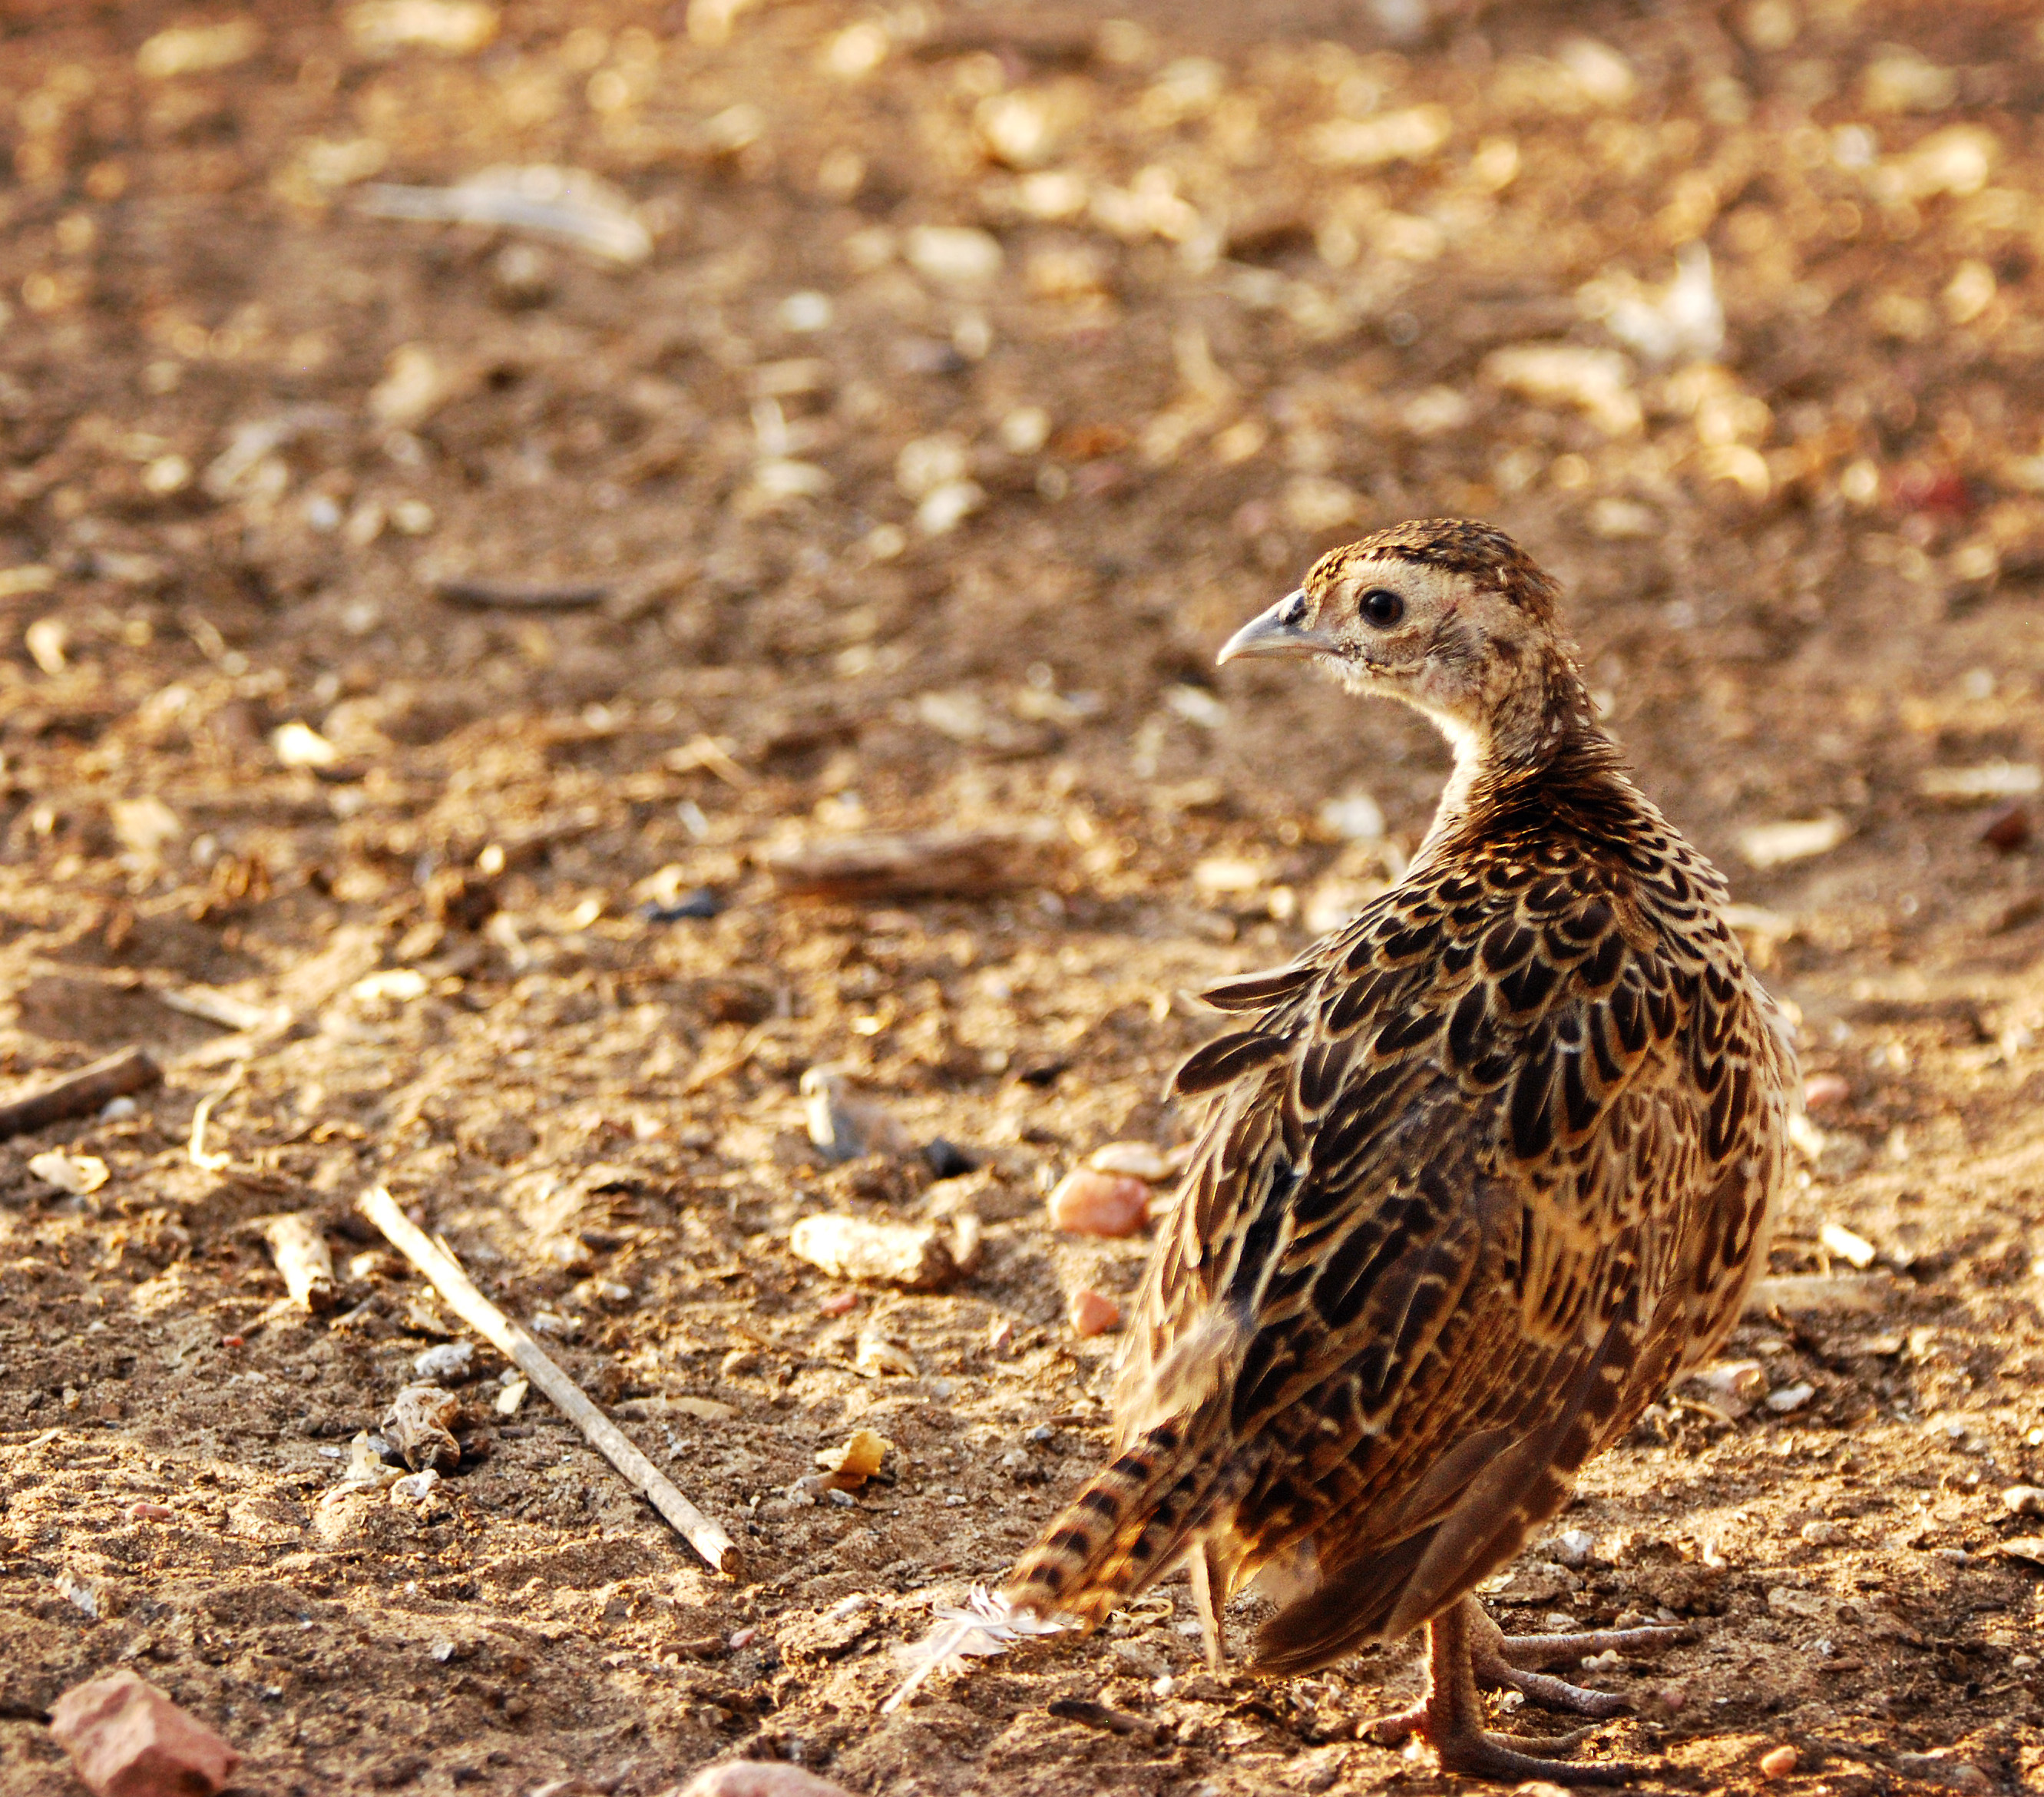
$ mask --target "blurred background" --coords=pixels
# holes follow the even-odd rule
[[[257,1658],[180,1659],[189,1687],[301,1771],[363,1733],[423,1729],[396,1635],[330,1713],[234,1697],[234,1679],[299,1691],[262,1630],[275,1550],[335,1629],[394,1567],[423,1641],[462,1605],[551,1605],[536,1722],[463,1698],[521,1770],[590,1770],[631,1757],[605,1732],[636,1708],[663,1744],[619,1787],[774,1730],[863,1739],[824,1652],[762,1710],[770,1664],[720,1673],[721,1701],[600,1656],[989,1569],[1045,1503],[1002,1455],[1062,1405],[1078,1463],[1112,1339],[1070,1341],[1066,1305],[1078,1288],[1125,1295],[1143,1245],[1059,1237],[1042,1192],[1114,1137],[1182,1135],[1158,1094],[1207,979],[1281,960],[1397,876],[1428,818],[1446,752],[1418,721],[1291,671],[1216,670],[1224,637],[1294,583],[1316,554],[1411,515],[1495,521],[1564,581],[1585,668],[1648,792],[1729,872],[1752,953],[1796,1010],[1812,1081],[1803,1164],[1777,1271],[1824,1271],[1838,1225],[1908,1296],[1900,1311],[1751,1353],[1778,1391],[1808,1387],[1742,1434],[1670,1414],[1704,1468],[1690,1505],[1783,1560],[1808,1551],[1801,1495],[1748,1499],[1734,1468],[1769,1431],[1819,1460],[1851,1432],[1860,1481],[1922,1491],[1908,1529],[1869,1533],[1861,1586],[1956,1580],[2037,1468],[2035,1262],[2044,1162],[2044,36],[2034,5],[1823,0],[1484,5],[1462,0],[361,0],[0,6],[0,1067],[22,1080],[133,1041],[171,1076],[133,1114],[50,1138],[102,1164],[82,1194],[26,1164],[49,1140],[0,1146],[0,1426],[22,1441],[66,1419],[105,1422],[124,1473],[182,1490],[192,1466],[258,1506],[225,1570],[173,1545],[156,1582],[206,1590]],[[692,1493],[720,1514],[752,1504],[766,1608],[687,1569],[594,1474],[525,1512],[306,1531],[343,1439],[379,1408],[418,1319],[387,1300],[344,1341],[271,1330],[235,1367],[268,1368],[262,1394],[214,1355],[277,1295],[245,1220],[389,1181],[504,1287],[578,1306],[578,1366],[615,1400],[691,1393],[732,1410]],[[922,1173],[825,1169],[797,1081],[820,1061],[978,1162],[993,1269],[967,1294],[819,1308],[788,1224],[820,1205],[889,1214],[929,1200]],[[1872,1753],[1929,1750],[1961,1737],[2004,1776],[2034,1698],[2005,1672],[2035,1622],[2019,1575],[1939,1599],[1943,1658],[1794,1687]],[[755,1507],[809,1467],[812,1438],[885,1400],[901,1486],[863,1529]],[[24,1543],[68,1501],[61,1469],[18,1452],[13,1514]],[[867,1771],[953,1788],[912,1712]],[[22,1666],[108,1653],[60,1603]],[[1600,1487],[1612,1518],[1668,1476],[1643,1459]],[[185,1149],[193,1110],[234,1068],[209,1125],[224,1171]],[[989,1329],[1037,1356],[1008,1384],[982,1376]],[[912,1374],[853,1365],[883,1311]],[[1735,1656],[1712,1715],[1767,1713]],[[192,1329],[174,1376],[148,1330]]]

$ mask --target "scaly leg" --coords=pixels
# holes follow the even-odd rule
[[[1619,1784],[1640,1775],[1640,1768],[1620,1763],[1572,1766],[1543,1754],[1525,1753],[1485,1730],[1477,1680],[1511,1684],[1543,1705],[1604,1717],[1624,1710],[1624,1699],[1514,1665],[1514,1655],[1543,1664],[1611,1649],[1653,1651],[1689,1637],[1687,1630],[1666,1628],[1589,1632],[1578,1635],[1505,1637],[1473,1599],[1466,1599],[1428,1625],[1428,1685],[1420,1703],[1368,1725],[1366,1737],[1389,1746],[1416,1732],[1435,1749],[1443,1770],[1490,1779],[1517,1780],[1539,1778],[1579,1784]],[[1554,1739],[1522,1741],[1518,1745],[1565,1753],[1588,1731],[1580,1730]]]
[[[1216,1594],[1223,1587],[1222,1575],[1204,1540],[1197,1541],[1189,1557],[1188,1566],[1191,1590],[1201,1623],[1204,1656],[1209,1668],[1216,1672],[1224,1669],[1225,1657]]]

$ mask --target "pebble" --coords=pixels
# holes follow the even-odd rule
[[[468,1376],[474,1353],[474,1344],[467,1341],[442,1344],[425,1350],[416,1356],[412,1364],[416,1376],[430,1383],[436,1383],[443,1380],[458,1381]]]
[[[856,1308],[859,1301],[857,1293],[847,1291],[831,1295],[820,1300],[817,1307],[820,1314],[830,1317],[842,1317]]]
[[[1815,1546],[1831,1546],[1841,1544],[1846,1539],[1846,1531],[1835,1522],[1819,1520],[1805,1524],[1800,1532],[1800,1539],[1807,1545]]]
[[[747,1626],[735,1630],[728,1638],[728,1645],[735,1651],[742,1649],[751,1645],[759,1637],[759,1630],[756,1626]]]
[[[1700,1388],[1705,1401],[1735,1420],[1744,1416],[1765,1391],[1765,1378],[1758,1360],[1743,1360],[1718,1362],[1700,1369],[1688,1382]]]
[[[1892,1762],[1894,1770],[1906,1777],[1919,1779],[1964,1791],[1987,1791],[1992,1787],[1991,1780],[1980,1768],[1944,1752],[1934,1751],[1925,1753],[1898,1753]]]
[[[99,1797],[211,1797],[229,1782],[240,1757],[224,1740],[178,1707],[167,1695],[131,1672],[120,1671],[97,1678],[66,1691],[52,1708],[52,1737],[69,1753],[79,1780]]]
[[[1571,1568],[1581,1568],[1588,1563],[1594,1542],[1594,1537],[1589,1530],[1571,1530],[1560,1534],[1553,1544],[1554,1557],[1564,1565]]]
[[[2000,1495],[2001,1503],[2011,1514],[2021,1517],[2032,1517],[2044,1515],[2044,1489],[2034,1486],[2019,1485],[2006,1488]]]
[[[1778,1414],[1791,1414],[1805,1406],[1815,1395],[1815,1387],[1806,1383],[1800,1383],[1770,1391],[1765,1400],[1767,1409]]]
[[[1147,1216],[1150,1189],[1141,1179],[1088,1168],[1076,1169],[1062,1179],[1048,1196],[1047,1211],[1053,1226],[1062,1231],[1113,1237],[1128,1237],[1141,1229]]]
[[[1083,1339],[1117,1329],[1123,1318],[1120,1304],[1114,1299],[1085,1287],[1074,1295],[1070,1304],[1070,1318],[1074,1333]]]
[[[680,1789],[676,1797],[851,1797],[843,1787],[782,1762],[743,1760],[727,1763],[705,1769]]]
[[[1762,1756],[1758,1762],[1758,1769],[1762,1777],[1769,1780],[1778,1780],[1791,1776],[1797,1768],[1800,1762],[1797,1751],[1793,1746],[1785,1744],[1774,1748]]]
[[[1111,1141],[1093,1152],[1087,1158],[1086,1167],[1104,1173],[1121,1175],[1152,1183],[1161,1183],[1171,1178],[1171,1164],[1165,1153],[1151,1143],[1137,1141]]]
[[[125,1514],[131,1519],[139,1521],[164,1522],[174,1519],[175,1513],[169,1506],[144,1500],[138,1500],[127,1506]]]
[[[1845,1102],[1851,1095],[1850,1083],[1836,1073],[1817,1073],[1808,1076],[1804,1083],[1804,1099],[1806,1110],[1814,1112],[1831,1109]]]
[[[923,1157],[936,1179],[942,1180],[959,1178],[975,1171],[979,1163],[976,1158],[944,1137],[936,1137],[922,1149]]]
[[[698,887],[674,903],[663,905],[651,902],[642,906],[640,914],[648,923],[664,924],[686,921],[706,921],[717,917],[724,909],[722,896],[713,887]]]
[[[1829,1253],[1844,1260],[1857,1269],[1863,1271],[1872,1264],[1879,1254],[1876,1245],[1854,1231],[1835,1222],[1827,1221],[1821,1227],[1819,1238],[1821,1245]]]
[[[949,1283],[959,1270],[954,1256],[937,1231],[931,1227],[870,1222],[847,1215],[824,1214],[805,1218],[791,1230],[789,1246],[796,1256],[840,1279],[897,1284],[914,1290],[932,1289]]]

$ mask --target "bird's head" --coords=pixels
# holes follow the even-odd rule
[[[1353,691],[1398,698],[1431,714],[1454,740],[1489,741],[1504,731],[1547,733],[1548,721],[1579,711],[1580,683],[1556,625],[1554,582],[1500,531],[1466,520],[1426,520],[1400,524],[1327,553],[1312,566],[1302,585],[1237,632],[1220,652],[1220,663],[1247,656],[1306,657],[1320,664]]]

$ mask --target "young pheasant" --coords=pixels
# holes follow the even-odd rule
[[[1658,1648],[1681,1636],[1667,1629],[1507,1641],[1470,1595],[1567,1502],[1577,1472],[1730,1331],[1764,1253],[1769,1208],[1782,1178],[1793,1060],[1782,1024],[1723,918],[1723,883],[1627,777],[1557,627],[1554,583],[1502,533],[1469,521],[1430,520],[1392,528],[1323,557],[1300,588],[1235,635],[1220,656],[1308,658],[1357,692],[1399,698],[1433,718],[1452,742],[1455,765],[1432,828],[1402,881],[1289,966],[1225,983],[1208,998],[1238,1021],[1180,1068],[1176,1091],[1211,1100],[1211,1114],[1150,1267],[1116,1401],[1119,1450],[1016,1566],[1000,1593],[932,1640],[925,1664],[1063,1620],[1086,1625],[1184,1563],[1216,1657],[1227,1597],[1259,1571],[1289,1587],[1256,1640],[1255,1671],[1297,1674],[1427,1626],[1429,1688],[1416,1710],[1378,1726],[1380,1740],[1418,1730],[1450,1771],[1496,1778],[1620,1783],[1634,1768],[1538,1759],[1485,1732],[1475,1680],[1511,1683],[1546,1704],[1611,1714],[1619,1700],[1520,1668],[1608,1647]]]

